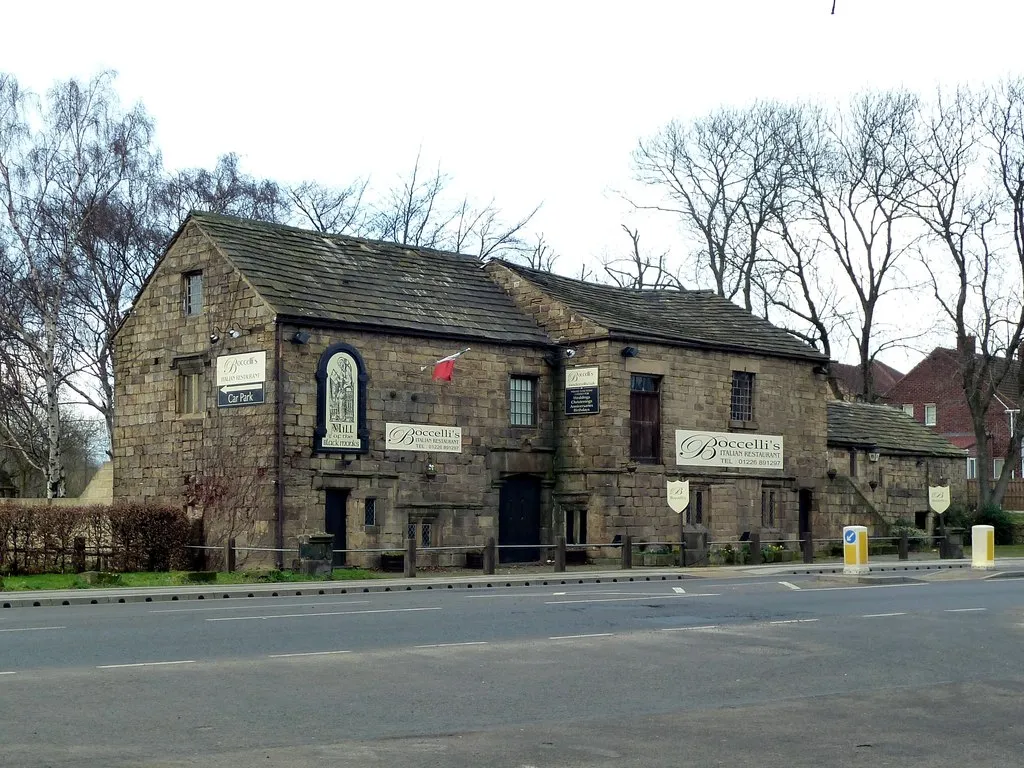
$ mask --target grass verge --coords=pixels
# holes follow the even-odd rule
[[[180,571],[164,572],[146,572],[111,574],[100,583],[90,584],[79,574],[48,574],[3,576],[0,581],[3,591],[86,589],[93,588],[126,587],[153,587],[207,584],[222,585],[261,583],[302,582],[310,580],[304,575],[290,571],[264,570],[250,570],[231,573],[216,573],[212,581],[190,578],[189,572]],[[334,569],[331,580],[350,580],[378,578],[388,576],[379,572],[354,568]]]

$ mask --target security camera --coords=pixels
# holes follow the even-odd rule
[[[569,359],[573,358],[576,354],[576,350],[573,348],[567,348],[565,351],[565,357]]]

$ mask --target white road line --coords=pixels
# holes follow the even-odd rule
[[[681,587],[673,587],[673,592],[680,594],[685,594],[685,589]]]
[[[950,609],[945,609],[945,612],[973,612],[986,611],[988,608],[979,607],[974,608],[970,608]]]
[[[326,655],[332,655],[353,653],[349,650],[333,650],[331,651],[305,652],[278,654],[272,654],[267,657],[269,658],[283,658],[300,657]]]
[[[828,587],[814,588],[803,590],[809,594],[825,591],[865,590],[870,589],[897,588],[924,587],[931,586],[935,582],[927,583],[907,583],[885,584],[833,587]]]
[[[0,629],[0,632],[25,632],[36,631],[59,630],[67,629],[65,626],[53,626],[49,627],[36,627],[18,628]]]
[[[650,595],[638,597],[607,598],[575,600],[547,601],[544,603],[548,605],[569,604],[612,602],[646,600],[644,601],[684,598],[720,596],[720,593],[692,593],[686,594],[661,595],[659,596]]]
[[[700,626],[665,628],[661,628],[660,631],[670,632],[679,631],[690,631],[716,629],[720,625],[702,625]]]
[[[894,612],[890,613],[867,614],[862,616],[862,618],[870,618],[893,617],[906,615],[906,612]]]
[[[182,665],[187,664],[198,663],[194,660],[178,660],[174,661],[147,662],[139,663],[118,664],[106,665],[98,665],[96,669],[106,669],[129,668],[156,666]]]
[[[554,636],[547,638],[550,640],[560,640],[573,639],[588,638],[612,636],[612,633],[593,633],[591,634],[585,634],[562,636]]]
[[[254,606],[250,603],[245,605],[238,605],[198,608],[160,609],[153,609],[148,612],[157,614],[168,613],[202,612],[236,610],[252,610]],[[368,600],[357,600],[355,601],[327,601],[315,603],[273,603],[263,607],[283,608],[298,607],[317,607],[327,605],[345,605],[366,604],[372,602]],[[247,601],[260,598],[243,598]]]
[[[796,591],[800,591],[801,587],[798,586],[787,581],[779,581],[778,583],[792,590]]]
[[[551,594],[554,596],[563,596],[567,594],[567,592],[563,591],[561,592],[555,592]]]
[[[784,624],[807,623],[816,622],[820,619],[815,618],[813,619],[804,619],[782,620],[770,621],[769,624]]]
[[[5,676],[14,675],[17,673],[13,671],[2,671],[4,672],[0,672],[0,676]]]
[[[415,648],[420,649],[466,646],[475,646],[489,644],[485,641],[471,641],[467,642],[444,643],[419,645],[413,647]]]
[[[422,607],[418,608],[386,609],[379,609],[352,611],[321,612],[294,614],[264,615],[237,617],[224,617],[208,618],[204,621],[211,622],[242,621],[251,620],[261,620],[331,616],[376,614],[400,612],[413,612],[443,610],[441,607]]]

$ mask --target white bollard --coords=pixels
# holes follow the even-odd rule
[[[972,530],[972,569],[983,570],[991,570],[995,568],[994,545],[994,527],[990,525],[973,525]]]
[[[868,554],[868,535],[866,526],[845,526],[843,530],[844,574],[856,575],[869,573]]]

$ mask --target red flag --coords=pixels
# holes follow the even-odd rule
[[[434,367],[432,377],[436,381],[451,381],[455,363],[454,359],[448,359],[437,363]]]
[[[470,347],[436,361],[434,364],[432,378],[436,381],[451,381],[454,368],[454,361],[460,356],[470,350]],[[420,371],[424,370],[429,366],[421,366]]]

